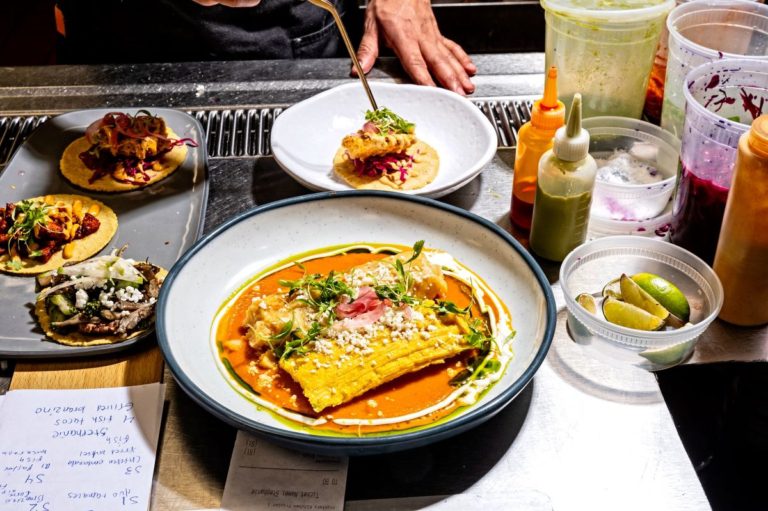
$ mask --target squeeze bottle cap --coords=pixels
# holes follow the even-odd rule
[[[589,150],[590,136],[587,130],[582,128],[582,99],[580,94],[576,93],[573,99],[567,125],[558,129],[555,135],[553,149],[554,155],[561,160],[573,162],[582,160],[587,157]]]
[[[557,70],[556,66],[551,66],[546,77],[543,97],[535,101],[532,108],[531,117],[531,125],[537,128],[547,130],[555,130],[564,125],[565,119],[565,105],[557,99]]]
[[[751,150],[759,156],[763,158],[768,158],[768,113],[760,116],[752,122],[751,128],[748,133],[748,137],[747,142]]]

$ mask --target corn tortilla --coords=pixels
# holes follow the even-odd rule
[[[408,173],[406,181],[400,181],[399,172],[375,177],[358,175],[355,170],[354,164],[346,155],[345,149],[341,147],[337,152],[334,158],[334,172],[349,185],[357,189],[384,190],[392,191],[415,190],[424,187],[433,181],[437,177],[439,166],[439,156],[436,150],[424,142],[419,140],[407,149],[405,153],[415,156],[412,168]]]
[[[62,344],[70,346],[90,346],[121,343],[140,336],[152,329],[146,329],[138,330],[125,337],[111,335],[107,336],[91,336],[83,334],[79,332],[73,332],[66,334],[62,334],[54,331],[51,326],[50,318],[45,304],[46,299],[36,301],[35,312],[41,327],[48,338]],[[162,281],[168,273],[165,269],[161,268],[157,275],[158,279]]]
[[[131,191],[146,187],[167,177],[179,168],[186,158],[187,152],[186,144],[177,146],[160,158],[159,163],[161,167],[159,170],[149,169],[144,171],[150,176],[150,180],[142,184],[134,184],[121,182],[114,179],[109,175],[104,176],[92,182],[88,182],[93,175],[93,171],[86,167],[79,157],[81,153],[88,150],[91,145],[84,136],[72,142],[65,150],[60,161],[60,168],[63,176],[74,185],[87,190],[112,193]],[[166,137],[176,139],[180,138],[171,129],[167,128]]]
[[[74,263],[82,261],[97,253],[108,244],[117,231],[118,225],[117,217],[113,210],[101,202],[84,196],[67,194],[52,194],[53,200],[72,204],[76,200],[81,200],[83,212],[87,212],[92,205],[97,204],[100,208],[99,213],[95,216],[100,222],[99,230],[83,238],[71,241],[75,245],[72,257],[64,259],[61,249],[55,252],[47,263],[41,263],[32,259],[26,258],[21,259],[22,267],[18,270],[8,268],[6,264],[9,259],[8,253],[0,257],[0,270],[9,273],[27,275],[36,274],[58,268],[67,263]],[[39,201],[44,201],[44,196],[26,200]]]

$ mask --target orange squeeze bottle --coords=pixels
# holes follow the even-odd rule
[[[552,147],[555,134],[558,128],[564,125],[565,119],[565,105],[557,99],[557,68],[552,65],[547,74],[543,97],[534,103],[531,114],[531,120],[523,125],[518,133],[513,179],[513,188],[510,217],[513,225],[519,229],[526,231],[530,231],[533,209],[533,205],[536,193],[536,184],[539,161],[542,155]]]

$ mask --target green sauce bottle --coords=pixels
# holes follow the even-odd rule
[[[596,162],[589,154],[589,132],[581,127],[581,94],[575,94],[571,108],[567,125],[558,129],[555,136],[553,148],[545,153],[539,161],[536,195],[529,241],[532,251],[543,258],[554,261],[562,261],[569,252],[584,242],[586,238],[591,202],[597,168]]]

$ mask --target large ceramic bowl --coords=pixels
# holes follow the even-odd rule
[[[332,194],[317,194],[271,203],[234,218],[198,242],[171,270],[162,288],[157,311],[157,330],[160,347],[171,370],[182,388],[203,407],[229,424],[265,436],[279,444],[318,452],[355,455],[398,450],[424,445],[462,432],[490,418],[511,401],[529,382],[545,357],[555,328],[555,308],[551,290],[540,268],[511,236],[494,224],[463,210],[428,199],[387,192],[348,192]],[[291,255],[327,246],[359,242],[383,242],[410,245],[422,238],[429,247],[445,250],[470,268],[490,285],[510,310],[517,333],[513,345],[515,355],[502,378],[474,404],[450,416],[449,420],[412,432],[368,434],[361,437],[329,436],[295,428],[262,409],[244,395],[241,388],[222,368],[213,337],[212,324],[217,311],[233,292],[259,271]]]
[[[491,124],[478,108],[467,99],[447,90],[432,87],[372,82],[371,87],[379,106],[386,107],[416,124],[416,136],[436,149],[440,158],[439,174],[434,181],[422,188],[405,193],[433,197],[440,197],[457,189],[472,180],[492,158],[497,146],[497,137]],[[361,128],[366,110],[371,108],[363,88],[359,83],[351,83],[328,90],[290,107],[275,120],[271,136],[271,148],[276,160],[285,171],[306,187],[320,191],[342,191],[352,188],[333,173],[333,159],[343,137]]]

